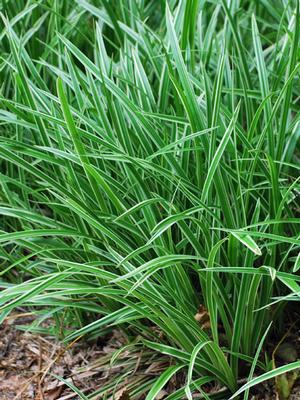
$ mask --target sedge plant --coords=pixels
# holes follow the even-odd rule
[[[237,393],[247,398],[251,386],[300,366],[299,361],[274,370],[262,355],[270,333],[282,325],[284,310],[292,301],[299,301],[300,236],[299,231],[299,147],[300,125],[299,42],[300,28],[299,1],[248,1],[148,0],[119,1],[5,0],[1,6],[1,91],[0,95],[1,215],[1,321],[18,306],[36,310],[40,319],[54,317],[53,333],[68,342],[80,337],[97,338],[116,326],[130,338],[141,337],[140,346],[171,357],[173,362],[158,379],[144,386],[147,400],[153,399],[178,371],[186,371],[186,384],[176,392],[169,395],[169,399],[191,398],[197,390],[206,398],[212,398],[200,388],[209,381],[226,388],[227,399],[238,390],[240,377],[250,379]],[[210,323],[205,328],[195,316],[200,306],[206,310]],[[42,332],[43,328],[36,325],[32,329]]]

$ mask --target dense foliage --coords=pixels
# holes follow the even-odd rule
[[[144,390],[152,400],[166,382],[180,369],[187,371],[186,387],[168,398],[191,397],[194,390],[201,391],[201,385],[212,380],[228,387],[228,397],[237,390],[239,378],[250,377],[244,398],[248,397],[248,387],[286,370],[300,367],[299,362],[275,369],[266,345],[271,334],[278,343],[286,332],[285,311],[299,295],[300,242],[299,223],[300,52],[299,47],[300,22],[298,1],[240,0],[229,1],[169,0],[67,0],[3,0],[1,4],[1,107],[0,114],[1,196],[1,320],[16,307],[35,309],[40,321],[51,316],[55,322],[52,333],[69,342],[80,336],[95,339],[117,325],[130,339],[138,338],[136,345],[172,356],[174,362],[157,381],[136,391],[136,397]],[[43,331],[36,324],[33,329]]]

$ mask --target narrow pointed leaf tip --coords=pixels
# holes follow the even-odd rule
[[[250,235],[244,232],[238,232],[234,231],[236,232],[231,232],[233,236],[237,239],[248,248],[255,254],[261,257],[262,253],[260,249],[256,243],[251,237]]]

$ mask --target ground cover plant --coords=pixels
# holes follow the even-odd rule
[[[255,1],[141,0],[116,1],[4,0],[1,4],[0,182],[1,190],[1,321],[17,307],[36,310],[40,320],[54,318],[53,333],[69,344],[74,340],[95,340],[117,326],[128,336],[128,345],[170,356],[172,362],[157,379],[149,378],[149,382],[130,395],[134,398],[143,395],[149,400],[154,398],[175,374],[184,373],[182,388],[169,395],[168,399],[191,398],[196,392],[206,398],[218,398],[203,389],[210,382],[225,388],[220,398],[250,398],[249,390],[258,384],[300,367],[298,360],[278,366],[267,343],[279,344],[287,335],[299,296],[300,241],[299,222],[300,51],[299,47],[300,21],[298,0]],[[33,330],[42,331],[35,323]]]

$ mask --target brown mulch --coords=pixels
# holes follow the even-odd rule
[[[67,348],[49,336],[34,335],[14,328],[16,324],[24,324],[32,322],[33,318],[25,314],[14,314],[5,320],[0,327],[0,400],[24,400],[32,399],[39,400],[63,400],[79,398],[67,385],[55,378],[54,373],[77,387],[85,394],[92,393],[105,382],[105,372],[103,366],[94,367],[90,366],[100,358],[105,357],[125,343],[119,333],[112,334],[111,344],[106,346],[89,345],[82,343],[74,343]]]
[[[170,364],[172,360],[168,357],[148,350],[144,351],[140,346],[134,346],[119,353],[118,350],[128,344],[126,337],[119,331],[115,330],[110,334],[97,343],[88,343],[83,340],[71,343],[66,348],[61,341],[56,340],[50,335],[33,334],[28,331],[17,329],[18,326],[30,326],[36,318],[29,313],[13,313],[0,326],[0,400],[58,400],[79,399],[78,395],[63,382],[53,375],[57,375],[80,390],[85,395],[92,395],[92,400],[98,400],[104,398],[108,400],[123,400],[131,398],[128,393],[135,392],[134,399],[144,398],[138,394],[139,387],[156,379]],[[183,382],[177,377],[176,381],[170,380],[167,391],[160,392],[161,398],[177,389]],[[50,330],[51,322],[46,320],[42,325]],[[113,363],[111,363],[112,356],[117,352],[118,354]],[[100,394],[94,392],[102,390]]]

